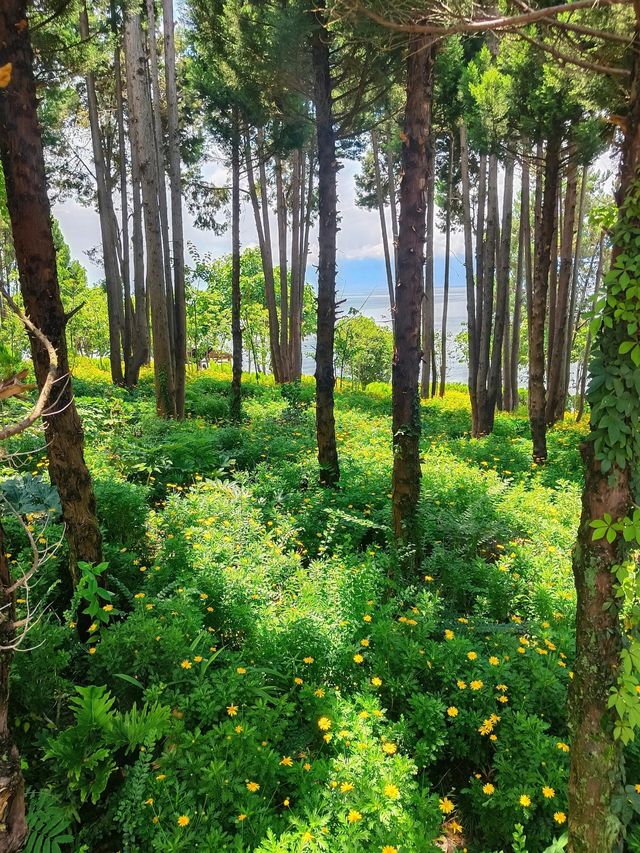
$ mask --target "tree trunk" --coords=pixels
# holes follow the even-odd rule
[[[150,298],[153,339],[153,354],[157,412],[160,417],[176,417],[176,395],[173,357],[170,338],[166,296],[164,289],[163,251],[158,203],[159,193],[156,181],[157,175],[153,120],[147,85],[146,61],[144,56],[139,16],[127,14],[125,22],[125,49],[132,96],[129,106],[129,117],[138,160],[140,173],[147,256],[147,290]]]
[[[110,350],[109,354],[112,382],[119,385],[123,384],[123,378],[121,358],[121,332],[123,331],[121,297],[122,286],[116,249],[117,235],[113,229],[116,221],[103,148],[94,76],[92,72],[86,72],[85,77],[89,121],[96,180],[99,220],[100,224],[106,287]],[[86,5],[80,11],[79,25],[80,37],[85,40],[89,40],[89,29]]]
[[[332,39],[326,25],[324,0],[320,0],[315,16],[316,28],[312,38],[312,63],[313,69],[318,161],[319,236],[316,366],[316,426],[321,484],[335,487],[340,475],[337,450],[334,411],[334,348],[336,309],[337,167],[329,43]]]
[[[564,212],[555,316],[550,314],[549,325],[554,327],[553,340],[553,356],[550,363],[548,391],[546,405],[546,424],[551,425],[562,417],[564,400],[563,389],[565,366],[565,348],[568,342],[569,328],[569,300],[572,275],[577,185],[577,165],[573,151],[568,164],[566,189],[564,201]]]
[[[231,322],[232,328],[232,376],[230,406],[230,416],[232,421],[239,422],[242,414],[241,409],[242,348],[241,311],[240,265],[240,134],[238,110],[234,108],[233,113],[232,168],[232,268],[231,272],[232,312]]]
[[[176,392],[176,413],[179,418],[184,418],[184,406],[186,374],[186,314],[184,244],[182,206],[182,185],[177,85],[175,55],[175,33],[173,0],[163,0],[163,24],[168,137],[167,142],[170,185],[172,254],[173,266],[175,327],[174,354]]]
[[[302,294],[300,257],[301,251],[301,220],[303,211],[304,181],[302,171],[302,165],[304,161],[304,153],[296,148],[292,154],[291,207],[291,257],[289,327],[289,352],[288,357],[291,370],[291,380],[299,380],[301,373],[301,307]]]
[[[582,241],[584,225],[586,193],[588,177],[588,166],[584,165],[582,173],[580,194],[577,215],[577,225],[572,277],[570,301],[567,324],[568,329],[564,355],[564,373],[560,395],[559,409],[562,417],[566,408],[571,378],[571,359],[577,331],[577,315],[579,275],[582,249]],[[593,264],[593,256],[590,263]]]
[[[508,155],[505,164],[503,207],[503,217],[499,247],[497,251],[498,265],[496,275],[495,317],[493,331],[493,341],[490,367],[488,375],[484,426],[487,432],[493,431],[496,404],[501,382],[501,370],[508,300],[513,194],[514,161],[512,155]],[[489,200],[490,208],[495,208],[495,217],[497,223],[498,214],[497,203],[497,181],[492,182],[493,189]],[[490,166],[490,175],[493,170]]]
[[[487,154],[481,153],[479,159],[478,187],[477,192],[476,239],[475,247],[476,261],[476,320],[478,355],[478,365],[480,361],[481,334],[483,319],[483,289],[484,267],[485,216],[487,201]]]
[[[420,334],[421,330],[422,272],[425,237],[425,181],[431,172],[428,159],[433,153],[430,143],[431,125],[431,100],[433,80],[434,47],[425,35],[411,35],[408,45],[406,95],[402,156],[402,177],[400,187],[400,215],[398,245],[398,274],[396,282],[396,323],[392,372],[392,400],[394,456],[392,482],[392,501],[394,533],[398,541],[412,547],[412,563],[417,566],[419,559],[419,536],[416,525],[421,476],[419,446],[421,426],[418,387],[421,353]]]
[[[492,403],[489,394],[489,378],[491,367],[491,344],[494,301],[495,273],[499,231],[498,218],[498,179],[497,158],[496,154],[490,154],[487,178],[487,203],[486,236],[482,266],[481,317],[477,384],[478,420],[476,437],[489,434],[493,428],[495,396]]]
[[[175,351],[175,310],[171,269],[168,213],[164,161],[164,145],[162,123],[162,109],[159,78],[155,10],[155,0],[146,0],[146,7],[148,28],[147,37],[147,46],[149,61],[150,98],[149,105],[152,121],[151,125],[154,155],[155,179],[157,191],[157,204],[159,213],[162,255],[162,267],[164,275],[164,290],[167,306],[166,310],[172,359]]]
[[[386,150],[386,163],[390,211],[393,252],[394,264],[393,262],[394,276],[395,280],[397,277],[397,252],[398,230],[397,202],[396,183],[394,168],[393,151],[393,129],[394,125],[391,121],[388,126],[388,136]]]
[[[590,329],[588,329],[583,360],[581,369],[581,373],[579,397],[576,421],[580,421],[584,411],[585,396],[587,379],[592,340],[592,334]],[[598,265],[596,271],[596,276],[593,299],[595,304],[598,298],[603,273],[604,239],[604,233],[600,237],[598,247]]]
[[[554,354],[555,323],[558,279],[558,266],[559,242],[562,231],[561,219],[562,205],[562,180],[561,175],[559,179],[558,194],[556,205],[556,217],[552,245],[549,276],[548,299],[548,306],[546,320],[547,355],[546,362],[546,382],[548,389],[550,369]]]
[[[444,397],[445,389],[447,365],[447,327],[449,292],[450,254],[451,230],[451,212],[453,185],[454,138],[452,133],[449,138],[450,148],[450,155],[448,167],[447,186],[447,205],[445,227],[445,248],[443,298],[443,305],[441,331],[441,354],[440,377],[439,396]]]
[[[283,178],[282,161],[280,157],[276,155],[274,168],[276,183],[276,209],[278,233],[279,268],[280,300],[280,344],[283,360],[287,365],[287,376],[286,381],[290,381],[288,366],[288,336],[289,314],[287,246],[287,210]]]
[[[473,265],[472,225],[471,214],[468,143],[466,125],[461,123],[460,130],[462,205],[465,253],[465,271],[467,306],[467,318],[469,361],[468,382],[472,416],[472,434],[476,434],[478,429],[477,398],[476,392],[478,368],[478,329],[476,324],[475,287]]]
[[[430,396],[432,382],[435,378],[435,371],[433,367],[435,352],[434,327],[434,237],[435,215],[435,159],[434,140],[430,134],[427,142],[428,150],[427,155],[426,194],[426,238],[424,272],[424,285],[422,307],[422,334],[421,341],[423,350],[422,359],[421,382],[421,397],[426,398]]]
[[[551,251],[559,175],[560,139],[556,134],[548,138],[544,172],[544,192],[541,207],[541,213],[535,250],[535,261],[532,288],[532,307],[528,333],[529,353],[529,415],[533,447],[533,458],[536,463],[543,464],[547,457],[545,407],[545,369],[544,334]]]
[[[389,296],[390,312],[392,324],[392,329],[395,322],[395,311],[394,278],[391,261],[391,257],[388,237],[385,206],[382,187],[381,172],[379,158],[379,147],[377,130],[373,129],[371,133],[376,194],[380,223],[386,274]]]
[[[527,279],[526,290],[528,295],[530,291],[530,263],[531,259],[530,228],[529,185],[530,179],[526,148],[523,151],[521,178],[520,214],[519,238],[512,332],[510,372],[512,397],[509,410],[514,411],[519,405],[518,383],[519,369],[523,279]]]
[[[57,394],[49,408],[56,413],[44,418],[50,477],[60,496],[69,550],[71,577],[78,581],[77,561],[96,563],[101,560],[101,538],[95,511],[95,501],[90,476],[83,456],[83,431],[73,400],[65,335],[66,318],[61,300],[57,273],[41,136],[37,115],[32,53],[28,28],[22,25],[26,18],[25,0],[6,0],[0,8],[0,65],[12,63],[11,81],[0,98],[0,152],[5,180],[7,201],[25,311],[31,320],[51,342],[57,351],[59,381],[56,386]],[[40,388],[44,384],[49,368],[48,354],[39,341],[31,337],[30,342],[36,378]]]

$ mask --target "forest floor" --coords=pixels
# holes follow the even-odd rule
[[[382,384],[336,394],[341,478],[337,491],[318,486],[311,380],[286,402],[270,381],[245,378],[244,424],[227,423],[229,375],[223,368],[192,375],[187,389],[188,420],[178,424],[155,418],[151,375],[146,374],[134,395],[113,387],[95,363],[75,366],[75,390],[86,433],[86,454],[95,482],[107,567],[85,568],[84,594],[94,613],[88,642],[80,642],[71,613],[62,551],[46,563],[29,595],[48,607],[30,635],[31,652],[15,658],[12,703],[26,770],[35,841],[68,832],[75,851],[376,851],[384,853],[465,849],[476,852],[561,850],[566,824],[569,751],[565,707],[573,650],[574,593],[570,558],[579,515],[581,468],[578,446],[587,429],[569,417],[549,435],[549,464],[532,467],[526,410],[498,415],[493,436],[471,440],[467,389],[449,385],[444,399],[423,402],[422,563],[419,575],[401,576],[389,532],[391,462],[390,388]],[[43,470],[42,437],[34,433],[15,441],[24,477]],[[628,749],[628,800],[640,799],[640,748]],[[17,526],[8,525],[14,571],[27,564],[28,552]],[[639,824],[631,829],[626,849],[640,852]],[[42,535],[54,542],[61,528],[50,523]]]

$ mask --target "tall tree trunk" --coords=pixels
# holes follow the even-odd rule
[[[579,397],[577,410],[576,421],[580,421],[584,411],[585,396],[589,361],[591,352],[592,338],[591,328],[588,328],[584,354],[581,368]],[[604,232],[600,237],[598,245],[598,265],[597,265],[593,299],[595,303],[598,299],[603,273],[604,251]]]
[[[578,320],[577,316],[578,298],[579,274],[582,250],[582,243],[585,215],[585,206],[588,177],[588,165],[583,165],[580,194],[578,205],[576,237],[572,276],[570,301],[567,324],[568,332],[564,352],[564,373],[560,395],[559,409],[563,414],[566,408],[571,378],[571,361]],[[593,265],[593,256],[591,261]]]
[[[304,161],[304,152],[296,148],[292,154],[291,207],[291,257],[290,290],[291,296],[289,314],[289,352],[288,356],[292,380],[299,380],[301,369],[301,303],[302,297],[300,256],[301,252],[301,221],[303,212],[304,182],[302,171],[302,165]]]
[[[121,358],[121,332],[123,331],[121,297],[122,288],[116,246],[118,237],[113,228],[116,221],[103,147],[94,76],[89,70],[85,75],[89,121],[96,180],[98,207],[104,263],[110,350],[109,354],[112,382],[119,385],[123,384],[123,378]],[[80,11],[79,27],[80,35],[83,40],[89,40],[89,29],[86,5]]]
[[[476,222],[476,240],[475,244],[476,264],[476,318],[478,357],[478,365],[480,361],[481,333],[483,320],[483,286],[485,249],[484,245],[485,237],[485,216],[487,204],[487,154],[481,153],[479,159]]]
[[[163,0],[163,13],[164,47],[168,134],[167,138],[171,209],[171,224],[174,304],[175,320],[174,358],[176,390],[176,413],[179,418],[184,418],[184,405],[186,374],[186,311],[184,245],[182,206],[182,185],[175,47],[175,32],[173,0]]]
[[[482,263],[481,317],[477,382],[478,426],[476,437],[490,433],[493,426],[495,399],[491,402],[489,395],[489,377],[491,366],[491,345],[494,299],[496,261],[499,228],[498,221],[498,179],[497,156],[491,153],[489,160],[487,179],[487,200],[486,239],[484,243],[484,257]]]
[[[569,301],[572,274],[577,185],[577,167],[575,152],[571,152],[567,172],[567,181],[564,202],[564,210],[557,292],[555,309],[555,316],[550,314],[549,327],[553,327],[553,355],[551,359],[546,407],[546,424],[551,425],[563,416],[563,386],[565,367],[565,348],[567,344],[569,331],[568,327]]]
[[[318,165],[319,231],[318,288],[316,354],[316,427],[321,484],[328,486],[336,486],[340,475],[337,450],[334,409],[334,347],[336,312],[337,169],[332,86],[330,63],[330,33],[326,26],[325,0],[320,0],[316,13],[316,29],[312,37],[312,62],[314,77],[314,95],[316,122]]]
[[[477,402],[478,346],[478,329],[476,323],[475,289],[473,259],[472,231],[469,170],[469,155],[466,125],[462,122],[459,129],[461,155],[460,159],[462,192],[462,207],[465,253],[465,269],[467,316],[468,344],[469,355],[468,382],[472,416],[472,435],[477,434],[478,425]]]
[[[513,156],[508,154],[505,164],[503,206],[503,219],[501,229],[501,237],[497,254],[495,316],[490,369],[488,373],[485,426],[488,432],[493,431],[496,404],[501,382],[501,371],[508,299],[512,217],[513,205],[513,186],[514,164]],[[496,209],[496,219],[497,221],[497,198],[489,204]],[[496,182],[494,196],[497,196],[497,180]]]
[[[396,179],[394,167],[393,150],[393,131],[394,123],[389,121],[386,151],[386,168],[391,224],[391,231],[393,250],[393,258],[394,280],[397,279],[397,271],[398,267],[397,254],[398,230]]]
[[[5,0],[0,9],[0,65],[11,63],[11,81],[0,97],[0,154],[5,180],[7,201],[25,311],[31,320],[53,344],[58,355],[58,373],[57,394],[49,407],[56,413],[44,418],[50,476],[59,493],[69,547],[70,569],[74,583],[78,579],[77,561],[96,563],[101,560],[101,538],[97,520],[91,479],[84,459],[82,426],[73,399],[65,335],[66,317],[60,296],[40,128],[38,123],[32,52],[24,0]],[[30,342],[37,383],[41,389],[50,368],[48,354],[40,342],[31,336]]]
[[[232,421],[239,422],[242,414],[241,407],[241,388],[243,351],[242,346],[241,313],[240,258],[240,133],[238,109],[234,108],[233,112],[232,169],[232,266],[231,274],[232,308],[231,324],[232,328],[232,376],[230,406],[230,416]]]
[[[560,147],[560,137],[552,133],[547,142],[544,172],[544,189],[535,250],[535,260],[532,287],[532,309],[528,332],[529,354],[529,411],[533,448],[533,460],[540,465],[545,462],[547,457],[545,408],[546,398],[544,381],[545,375],[544,332],[551,253],[559,175]]]
[[[162,125],[162,108],[159,77],[155,9],[155,0],[146,0],[146,7],[148,28],[147,37],[147,46],[149,61],[149,76],[151,96],[149,104],[152,121],[151,127],[153,135],[154,164],[156,173],[155,180],[157,191],[157,203],[160,220],[160,230],[162,245],[162,266],[164,277],[164,290],[167,306],[167,317],[172,358],[175,351],[175,312],[171,266],[168,211],[164,162],[164,145]]]
[[[283,178],[282,159],[276,155],[274,171],[276,182],[276,209],[278,232],[280,303],[280,347],[283,359],[286,365],[287,381],[291,381],[288,360],[289,299],[288,286],[287,239],[288,234],[287,209]]]
[[[389,297],[389,301],[392,324],[392,329],[395,321],[394,273],[393,275],[387,228],[386,216],[379,158],[380,154],[377,129],[372,129],[371,135],[376,195],[379,215],[384,258]]]
[[[431,123],[431,101],[433,81],[434,47],[425,35],[411,35],[408,45],[405,107],[400,194],[400,215],[398,245],[398,274],[396,282],[396,323],[392,372],[392,404],[394,453],[392,483],[392,501],[394,533],[398,541],[412,547],[414,565],[418,565],[419,549],[416,513],[420,492],[420,469],[419,446],[421,426],[418,387],[421,353],[422,268],[425,239],[425,181],[430,172],[428,158],[434,154],[430,145]]]
[[[422,307],[422,343],[421,398],[428,398],[431,391],[430,387],[435,377],[435,371],[433,365],[435,353],[434,326],[434,238],[435,216],[435,151],[434,140],[430,134],[427,143],[429,149],[427,157],[426,192],[426,237],[424,275],[424,285]]]
[[[140,173],[147,256],[147,290],[150,298],[153,339],[153,355],[157,413],[162,417],[176,417],[176,398],[174,365],[171,345],[164,280],[162,240],[158,198],[157,174],[153,122],[147,84],[146,62],[143,49],[142,34],[139,15],[127,14],[125,22],[125,51],[128,75],[131,79],[131,90],[132,98],[129,105],[129,117],[138,160]]]
[[[449,288],[451,230],[451,212],[453,185],[454,138],[451,133],[449,137],[450,151],[447,180],[447,208],[445,218],[445,250],[442,321],[441,326],[441,354],[440,377],[439,396],[444,397],[445,389],[447,366],[447,331]]]
[[[510,368],[512,397],[510,407],[511,412],[519,406],[518,384],[519,368],[522,304],[523,280],[526,280],[526,292],[530,294],[531,253],[529,186],[530,181],[529,164],[525,147],[523,154],[521,173],[520,215],[518,254],[513,318]]]
[[[123,345],[124,369],[124,382],[129,389],[137,384],[138,373],[134,365],[134,329],[133,308],[131,296],[131,272],[129,242],[129,213],[127,167],[126,138],[124,119],[124,104],[120,44],[120,37],[118,32],[116,0],[110,0],[110,21],[114,44],[113,56],[114,64],[116,107],[116,118],[118,133],[119,186],[120,191],[122,251],[121,270],[124,304]]]
[[[258,151],[260,162],[259,170],[261,199],[259,199],[255,179],[250,143],[248,136],[245,140],[245,156],[249,193],[252,205],[260,250],[263,273],[265,284],[265,299],[267,308],[269,327],[270,351],[272,367],[276,383],[283,382],[284,371],[281,357],[279,327],[275,292],[275,288],[266,184],[266,170],[263,162],[262,151]],[[263,135],[259,134],[259,143]]]
[[[140,367],[149,362],[150,354],[149,321],[149,312],[145,278],[144,242],[143,231],[143,215],[141,193],[140,170],[137,150],[133,137],[133,125],[129,121],[129,138],[131,154],[132,214],[132,249],[134,294],[135,298],[133,318],[134,330],[132,349],[131,384],[137,384]],[[132,103],[133,97],[131,75],[126,74],[128,102]]]

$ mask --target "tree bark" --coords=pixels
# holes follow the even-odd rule
[[[316,28],[312,37],[312,62],[314,78],[314,95],[316,122],[318,165],[319,236],[316,366],[316,427],[321,484],[335,487],[340,477],[337,449],[334,410],[334,347],[336,312],[337,171],[335,130],[332,104],[333,100],[329,47],[331,36],[327,28],[324,0],[320,0],[315,16]]]
[[[289,295],[288,290],[287,233],[288,228],[287,217],[287,208],[284,187],[282,161],[280,156],[276,156],[274,169],[276,186],[276,210],[278,235],[280,302],[280,348],[283,355],[283,361],[288,362]],[[286,381],[290,380],[289,374]]]
[[[469,361],[468,382],[472,416],[472,434],[476,435],[478,427],[477,400],[476,392],[478,368],[478,329],[476,324],[475,287],[473,261],[472,226],[471,215],[469,168],[469,155],[466,125],[462,121],[459,131],[460,135],[462,202],[465,255],[465,270]]]
[[[129,106],[129,117],[139,165],[147,254],[147,290],[150,298],[153,339],[153,354],[157,412],[160,417],[176,417],[176,396],[174,366],[167,311],[160,215],[158,205],[159,191],[157,183],[157,160],[155,150],[153,120],[147,84],[146,63],[143,48],[139,15],[127,14],[125,21],[125,50],[132,97]]]
[[[430,173],[428,158],[433,155],[430,144],[431,124],[431,103],[435,48],[425,35],[413,35],[409,38],[406,79],[406,96],[402,156],[402,177],[400,187],[400,214],[398,244],[398,274],[396,282],[396,323],[392,372],[392,400],[394,456],[392,482],[392,501],[394,533],[399,543],[410,546],[412,554],[410,561],[417,567],[419,559],[419,536],[416,525],[421,476],[419,450],[421,425],[418,386],[421,355],[422,268],[424,259],[426,178]]]
[[[26,20],[25,0],[6,0],[0,8],[0,65],[12,63],[11,81],[0,97],[0,153],[5,179],[7,201],[25,311],[31,320],[53,344],[58,355],[58,372],[57,395],[48,408],[52,413],[44,418],[51,481],[57,488],[63,510],[72,580],[78,579],[77,561],[96,563],[101,560],[101,538],[95,511],[95,500],[90,476],[84,459],[82,426],[73,401],[65,335],[66,317],[60,296],[40,128],[37,117],[33,59],[28,27],[22,25]],[[49,366],[48,354],[40,342],[31,336],[30,343],[37,383],[41,388],[45,381]]]
[[[520,221],[518,251],[512,332],[511,355],[510,369],[512,398],[510,404],[510,411],[515,410],[519,404],[518,383],[519,367],[523,285],[524,279],[529,279],[526,284],[526,292],[530,293],[530,280],[531,264],[529,185],[530,180],[529,167],[526,150],[524,149],[521,170]]]
[[[174,306],[175,318],[174,358],[176,390],[176,413],[179,418],[184,418],[184,406],[187,356],[186,347],[186,314],[184,246],[182,203],[182,185],[175,47],[175,32],[173,0],[163,0],[163,15],[164,47],[168,134],[167,140],[170,186]]]
[[[447,328],[448,312],[450,265],[451,221],[451,210],[453,187],[454,137],[451,133],[449,137],[450,151],[447,180],[447,208],[445,216],[445,250],[443,296],[443,305],[441,329],[441,356],[440,375],[439,396],[444,398],[446,381],[447,363]]]
[[[103,148],[94,75],[89,70],[85,75],[85,83],[87,91],[87,103],[97,190],[98,209],[102,244],[107,302],[110,350],[109,354],[112,382],[122,386],[123,380],[121,357],[121,335],[123,331],[121,298],[122,286],[116,249],[117,235],[113,229],[116,222]],[[80,11],[79,28],[81,39],[89,40],[89,31],[88,18],[85,4]]]
[[[392,329],[395,322],[395,311],[394,278],[392,267],[386,219],[386,214],[383,194],[379,156],[379,147],[377,130],[373,129],[370,134],[371,138],[374,168],[374,174],[376,194],[379,215],[385,267],[389,296],[390,311],[392,323]]]
[[[238,111],[235,107],[233,111],[232,166],[232,266],[231,274],[232,308],[231,324],[232,328],[232,376],[230,406],[230,416],[232,421],[239,422],[242,416],[241,401],[242,360],[241,299],[240,274],[240,132]]]
[[[435,378],[434,362],[435,358],[434,321],[434,238],[435,216],[435,161],[434,140],[430,134],[427,140],[428,150],[427,154],[426,195],[426,238],[424,272],[424,283],[422,307],[422,345],[421,398],[428,398],[431,392],[431,386]]]
[[[387,175],[392,238],[394,279],[397,278],[397,252],[398,230],[396,179],[394,168],[393,149],[393,123],[390,122],[388,128],[388,134],[386,150],[386,163]]]
[[[302,170],[302,165],[304,161],[304,152],[296,148],[292,154],[291,207],[291,263],[290,286],[289,331],[289,361],[291,368],[291,380],[300,380],[301,372],[301,345],[302,341],[301,330],[302,307],[301,258],[301,223],[303,211],[304,185]]]
[[[585,396],[589,362],[591,350],[592,337],[590,328],[587,333],[584,356],[582,361],[579,398],[576,419],[577,423],[581,420],[584,410]],[[598,263],[596,271],[596,276],[593,299],[595,303],[598,298],[603,272],[604,248],[604,233],[600,237],[598,247]]]
[[[544,336],[548,284],[551,259],[551,246],[554,228],[555,213],[559,174],[560,139],[558,135],[550,135],[547,144],[544,172],[544,192],[541,207],[540,221],[537,226],[538,236],[536,242],[534,272],[532,284],[532,307],[528,332],[529,354],[529,416],[531,429],[534,461],[539,464],[543,464],[547,457],[545,407],[546,403]]]
[[[546,424],[551,425],[562,417],[564,400],[563,389],[565,366],[565,348],[568,342],[569,328],[569,301],[572,276],[577,184],[577,165],[574,152],[571,153],[567,171],[567,182],[564,203],[564,213],[557,292],[556,296],[555,315],[550,314],[549,327],[553,327],[553,354],[550,365],[548,391],[546,405]]]

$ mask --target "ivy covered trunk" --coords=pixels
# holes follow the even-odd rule
[[[398,270],[395,292],[396,315],[392,372],[392,401],[394,454],[392,484],[393,525],[396,538],[417,548],[415,519],[420,490],[420,469],[419,446],[421,424],[418,385],[421,356],[421,335],[422,269],[424,260],[425,224],[425,177],[428,173],[429,136],[431,121],[431,95],[434,59],[434,49],[425,36],[411,36],[408,47],[406,93],[402,156],[402,178],[400,186],[400,212],[398,250]]]
[[[640,295],[635,284],[640,276],[640,252],[637,245],[640,234],[640,93],[639,89],[640,7],[637,3],[631,93],[618,195],[619,219],[614,231],[611,270],[605,280],[606,297],[602,302],[602,320],[595,341],[588,398],[591,408],[591,436],[583,451],[586,469],[582,514],[573,565],[577,592],[576,659],[569,694],[569,717],[572,739],[571,766],[569,786],[569,853],[608,853],[622,849],[622,823],[619,813],[623,790],[622,742],[630,740],[639,712],[633,670],[638,651],[637,625],[623,632],[616,576],[624,562],[626,540],[640,539],[640,530],[627,522],[624,538],[620,531],[633,503],[634,478],[640,467],[640,397],[637,390],[640,379]],[[625,647],[635,644],[634,655]]]
[[[55,386],[49,409],[52,413],[44,418],[50,477],[60,496],[69,547],[71,576],[77,580],[77,561],[99,562],[101,558],[101,537],[97,520],[91,479],[84,459],[82,426],[72,396],[65,332],[67,318],[62,304],[58,280],[41,136],[36,109],[36,92],[32,66],[32,54],[24,0],[5,0],[0,6],[0,66],[11,63],[11,78],[7,87],[0,91],[0,154],[5,178],[7,199],[23,300],[27,315],[54,345],[58,355],[59,382]],[[49,360],[45,348],[35,338],[30,339],[37,384],[42,388],[48,372]]]

